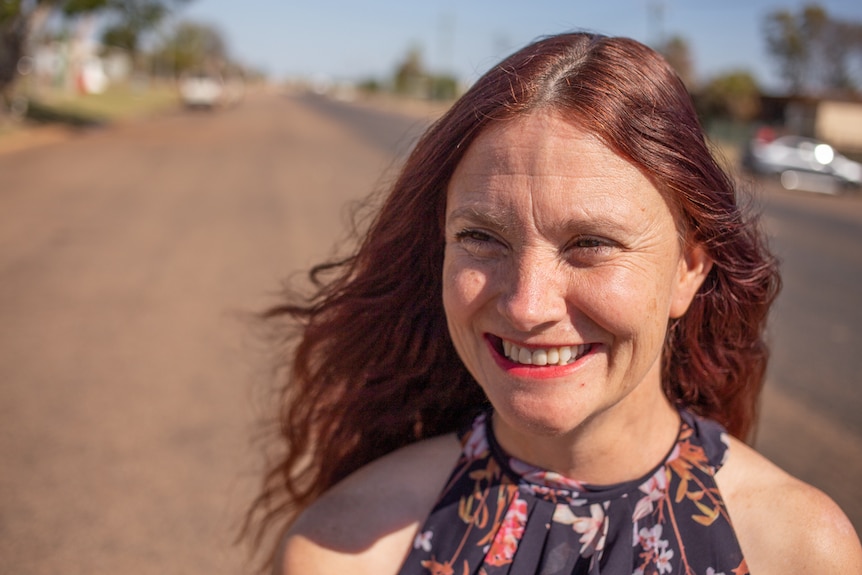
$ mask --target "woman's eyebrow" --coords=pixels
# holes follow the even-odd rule
[[[505,215],[495,210],[482,209],[478,206],[468,205],[470,206],[462,206],[455,209],[447,215],[446,220],[447,223],[459,220],[466,220],[474,224],[486,226],[494,229],[505,230],[511,225]]]

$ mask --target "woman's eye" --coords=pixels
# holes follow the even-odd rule
[[[493,241],[493,238],[487,233],[477,230],[464,230],[456,234],[456,239],[463,242],[478,242],[480,243]]]
[[[602,241],[596,238],[582,238],[575,242],[576,247],[585,248],[593,248],[600,247],[605,245]]]
[[[455,234],[456,242],[469,252],[477,256],[484,257],[492,256],[505,249],[505,244],[489,233],[480,230],[470,229],[466,229]]]
[[[613,241],[604,238],[589,236],[585,236],[574,240],[570,245],[569,250],[574,250],[581,253],[595,254],[598,255],[610,252],[616,245]]]

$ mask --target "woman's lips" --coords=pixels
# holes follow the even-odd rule
[[[486,338],[495,360],[501,368],[513,374],[534,377],[554,377],[570,370],[582,358],[589,354],[595,348],[594,344],[582,344],[567,346],[527,347],[513,343],[493,335],[488,334]]]
[[[563,346],[532,348],[517,345],[504,340],[502,341],[504,356],[516,363],[527,365],[543,366],[552,365],[566,365],[574,362],[588,352],[591,344],[585,344],[570,346]]]

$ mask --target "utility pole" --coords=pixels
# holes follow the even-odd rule
[[[454,74],[454,42],[455,14],[451,12],[441,12],[438,19],[438,37],[439,59],[440,72],[447,74]]]
[[[656,48],[660,48],[664,45],[665,39],[664,25],[665,9],[665,2],[662,0],[648,0],[647,8],[648,22],[648,30],[649,42]]]

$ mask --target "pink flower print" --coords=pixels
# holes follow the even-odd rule
[[[501,566],[511,563],[520,541],[523,536],[527,517],[527,502],[517,497],[510,506],[494,539],[484,561],[491,566]]]
[[[577,533],[582,534],[579,541],[582,545],[579,553],[583,556],[588,556],[592,555],[594,551],[601,551],[604,545],[607,529],[604,507],[600,504],[594,504],[590,506],[590,517],[576,517],[572,524],[573,530]]]
[[[671,562],[670,562],[674,554],[673,550],[667,549],[668,543],[667,541],[660,541],[661,549],[656,560],[656,567],[658,568],[659,574],[666,573],[670,573],[672,569]]]
[[[643,527],[639,533],[641,546],[647,551],[658,549],[661,541],[662,528],[662,524],[658,524],[649,529]]]
[[[649,529],[643,528],[639,531],[641,545],[645,552],[646,565],[650,564],[654,564],[659,574],[670,573],[672,569],[671,560],[674,554],[673,550],[669,548],[669,541],[661,539],[662,529],[662,525],[658,524]]]
[[[510,458],[509,463],[510,468],[527,482],[539,485],[548,488],[558,490],[567,490],[575,492],[583,490],[583,483],[566,477],[564,475],[539,468],[526,463],[516,458]]]
[[[417,534],[414,540],[414,548],[421,549],[429,553],[432,547],[431,541],[433,534],[433,532],[429,530],[422,533]]]
[[[431,575],[454,575],[454,570],[449,562],[441,563],[435,560],[432,555],[432,560],[425,560],[421,561],[421,565],[430,572]]]
[[[666,462],[670,462],[675,460],[679,458],[681,452],[679,442],[677,442],[677,443],[672,450],[667,459]]]
[[[648,480],[639,487],[640,491],[646,494],[637,502],[633,515],[633,520],[637,521],[653,512],[654,508],[654,503],[664,497],[668,484],[668,473],[665,467],[662,467]]]
[[[552,517],[553,522],[569,525],[573,525],[577,518],[577,517],[572,511],[570,507],[564,504],[559,504],[555,506],[555,511]]]
[[[463,449],[464,455],[469,459],[473,460],[485,457],[489,450],[489,446],[485,426],[485,416],[484,414],[475,420],[471,431],[467,437]]]

